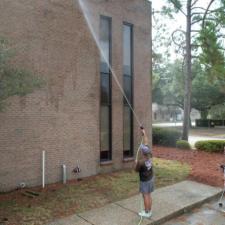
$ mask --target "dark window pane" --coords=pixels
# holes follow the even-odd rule
[[[110,158],[110,152],[108,151],[102,151],[101,150],[100,155],[101,162],[106,161],[108,161]]]
[[[100,60],[101,84],[100,82],[101,94],[101,102],[100,123],[100,160],[102,161],[111,160],[111,105],[110,107],[111,99],[111,76],[109,68],[109,66],[111,62],[111,19],[107,17],[101,16],[100,19],[100,38],[99,38],[101,50],[100,52],[101,56]]]
[[[130,104],[132,104],[132,78],[129,76],[124,76],[123,79],[123,85],[125,94]],[[125,98],[124,99],[124,104],[128,104]]]
[[[123,153],[123,157],[125,158],[129,157],[133,157],[133,155],[132,151],[128,150],[124,150]]]
[[[131,111],[129,107],[125,106],[124,107],[123,128],[123,135],[124,141],[123,139],[124,147],[124,151],[129,150],[131,150]]]
[[[109,104],[110,102],[110,84],[109,79],[110,79],[108,74],[101,74],[101,103],[104,103]]]
[[[101,113],[100,126],[101,132],[100,130],[101,140],[101,151],[108,151],[110,150],[109,139],[110,130],[109,123],[109,107],[107,106],[101,106]]]
[[[101,62],[100,65],[100,71],[101,73],[105,73],[109,74],[110,73],[109,64],[108,64],[105,62]]]
[[[123,80],[123,86],[125,94],[128,100],[132,107],[132,65],[133,43],[132,44],[133,38],[132,25],[126,24],[124,24],[123,27]],[[123,126],[123,156],[126,157],[131,157],[133,156],[132,131],[133,127],[132,122],[132,113],[125,98],[124,99],[124,105]]]
[[[127,75],[131,76],[131,67],[126,65],[123,65],[123,73]]]
[[[132,32],[131,31],[132,27],[127,25],[123,25],[123,73],[129,75],[131,75],[131,36]]]
[[[110,19],[102,17],[101,16],[100,25],[100,36],[101,58],[101,72],[109,72],[107,64],[111,61],[109,61],[110,51],[110,35],[111,23]]]

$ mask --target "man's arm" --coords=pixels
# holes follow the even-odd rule
[[[139,167],[139,162],[135,160],[135,171],[138,172],[139,172],[140,166]]]
[[[142,129],[141,127],[141,131],[143,138],[143,143],[146,145],[150,144],[149,143],[148,136],[147,138],[146,132],[144,128]]]

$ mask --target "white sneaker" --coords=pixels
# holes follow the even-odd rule
[[[149,218],[152,216],[152,212],[150,211],[147,213],[146,214],[145,210],[142,211],[137,214],[142,217]]]

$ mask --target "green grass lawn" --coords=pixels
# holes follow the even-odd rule
[[[90,177],[78,182],[71,182],[66,185],[59,184],[57,185],[49,185],[46,190],[42,191],[34,188],[32,190],[37,192],[40,191],[40,195],[33,198],[28,198],[27,196],[23,196],[21,190],[6,194],[1,194],[0,198],[3,197],[0,203],[0,225],[2,220],[9,220],[4,224],[9,225],[41,225],[51,220],[58,218],[85,211],[94,208],[104,206],[105,204],[127,198],[138,193],[138,180],[139,182],[138,174],[132,170],[125,170],[107,174]],[[154,158],[154,169],[156,177],[156,188],[169,185],[184,180],[189,175],[190,167],[186,164],[182,164],[176,161],[165,160]]]

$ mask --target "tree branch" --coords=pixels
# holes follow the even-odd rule
[[[206,27],[205,26],[205,23],[206,17],[208,13],[209,9],[210,8],[212,4],[215,0],[211,0],[206,9],[204,16],[203,15],[202,28]]]
[[[221,47],[218,47],[219,50],[221,50],[225,51],[225,48]]]
[[[195,21],[191,22],[191,25],[193,25],[203,20],[201,19],[203,18],[199,19]]]
[[[191,30],[191,34],[193,32],[197,33],[201,31],[202,30]]]
[[[190,15],[192,16],[197,15],[204,15],[206,13],[204,12],[194,12]]]
[[[186,34],[186,32],[180,29],[175,29],[177,30],[173,31],[172,35],[170,36],[172,36],[172,40],[178,47],[182,47],[180,43],[177,43],[174,37],[174,36],[176,32],[180,32],[184,34],[185,36]]]
[[[225,34],[221,34],[216,36],[218,38],[222,38],[220,37],[225,38]]]
[[[202,7],[193,7],[192,10],[199,9],[205,11],[206,11],[206,9]]]
[[[191,44],[192,49],[193,48],[197,48],[202,46],[203,45],[195,44]]]
[[[207,9],[206,9],[202,7],[194,7],[193,9],[192,7],[192,11],[194,9],[199,9],[204,11],[208,11],[208,13],[212,13],[216,12],[220,9],[224,9],[221,7],[213,10],[209,10],[208,6]],[[201,13],[200,11],[199,13]]]
[[[199,0],[195,0],[191,5],[192,8],[198,1]]]
[[[199,19],[195,21],[194,21],[191,23],[192,25],[197,23],[203,21],[203,18],[202,18],[200,19]],[[214,21],[217,19],[215,18],[211,18],[213,17],[209,18],[205,18],[205,22],[208,21]],[[219,21],[216,25],[215,23],[215,27],[218,27],[216,26],[220,25]]]
[[[178,10],[186,17],[187,16],[185,12],[180,8],[177,7],[175,2],[172,0],[169,1],[174,5],[174,7]]]

